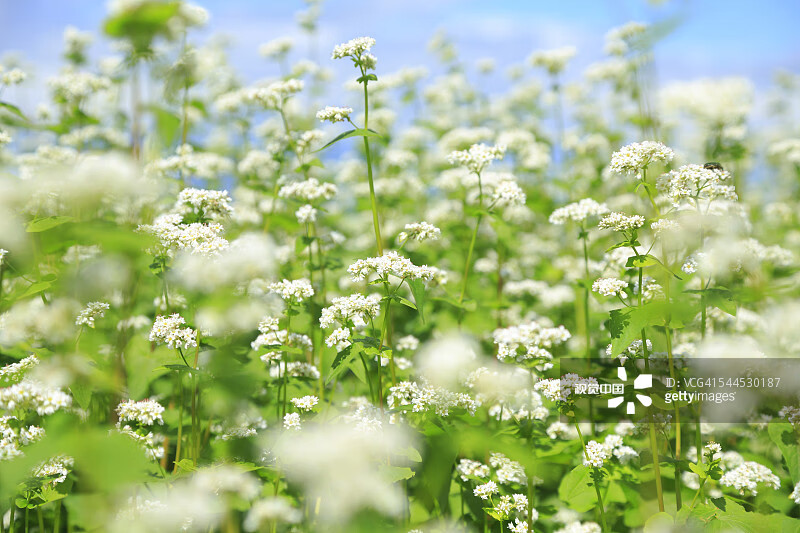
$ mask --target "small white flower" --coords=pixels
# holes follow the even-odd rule
[[[298,431],[302,428],[300,419],[300,415],[297,413],[287,413],[284,417],[283,425],[284,429]]]
[[[298,409],[305,411],[309,411],[317,405],[319,400],[317,396],[312,395],[309,395],[298,398],[293,398],[289,401]]]
[[[612,212],[601,219],[598,225],[599,229],[614,229],[612,230],[623,232],[639,228],[644,224],[645,220],[644,216],[636,215],[630,216],[617,212]]]
[[[606,447],[597,441],[591,440],[586,444],[586,448],[583,460],[583,464],[586,466],[598,467],[602,467],[605,460],[608,459],[608,453]]]
[[[629,285],[626,281],[615,278],[600,278],[595,280],[592,286],[592,291],[596,292],[604,296],[617,296],[624,297],[626,294],[624,290]]]
[[[299,303],[308,298],[313,296],[315,292],[309,280],[304,278],[294,280],[290,280],[284,279],[283,281],[270,284],[269,289],[272,292],[277,294],[285,301]]]
[[[298,221],[303,224],[308,223],[312,223],[316,221],[317,214],[317,210],[309,204],[305,205],[300,207],[295,213],[295,215]]]
[[[487,500],[490,496],[498,492],[498,488],[496,482],[490,481],[486,483],[475,488],[473,492],[475,496],[479,497],[483,500]]]
[[[76,319],[76,325],[81,326],[85,325],[91,328],[94,328],[96,318],[101,318],[105,316],[105,311],[110,310],[110,304],[103,302],[90,302],[79,314]]]
[[[674,152],[662,143],[653,141],[645,141],[643,142],[630,144],[623,147],[612,155],[610,166],[611,171],[618,174],[636,174],[640,179],[642,175],[642,170],[647,168],[650,163],[658,161],[667,162],[671,161],[674,156]]]
[[[332,123],[341,122],[349,119],[350,114],[354,111],[349,107],[341,107],[327,106],[316,113],[317,119],[321,121],[327,121]]]

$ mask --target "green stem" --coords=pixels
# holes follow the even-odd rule
[[[177,464],[180,460],[181,456],[182,441],[183,433],[183,415],[184,411],[183,404],[183,382],[181,373],[177,373],[178,389],[178,402],[179,418],[175,462],[173,472],[177,471]]]
[[[598,507],[601,516],[602,528],[603,533],[609,532],[604,511],[604,505],[599,486],[599,470],[597,467],[593,467],[593,474],[594,485],[598,502]],[[581,442],[585,458],[589,460],[588,452],[586,448],[585,442],[577,420],[573,417],[573,422],[579,436],[580,442]],[[532,504],[529,499],[529,508]]]
[[[660,471],[660,463],[655,430],[655,424],[652,419],[649,425],[650,431],[650,439],[651,451],[653,458],[653,462],[655,475],[656,487],[658,502],[660,512],[664,512],[665,509],[663,499],[662,481]]]
[[[690,509],[693,509],[696,503],[698,498],[702,492],[703,487],[707,479],[708,478],[703,478],[701,481],[700,485],[691,503],[690,504]],[[698,450],[698,458],[700,458],[701,454]]]
[[[366,157],[371,205],[374,231],[375,232],[377,252],[379,257],[383,255],[383,244],[380,229],[377,202],[374,187],[374,183],[370,147],[368,137],[364,136],[363,139]],[[364,125],[364,129],[368,129],[369,119],[369,104],[367,79],[364,82],[364,110],[365,116]],[[365,68],[361,67],[362,76],[366,76]]]

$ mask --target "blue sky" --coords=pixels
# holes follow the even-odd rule
[[[323,5],[319,41],[320,58],[341,73],[346,65],[334,65],[326,60],[333,45],[358,35],[371,35],[379,41],[374,50],[380,61],[378,73],[405,66],[432,63],[426,44],[437,29],[444,29],[455,41],[463,59],[494,57],[501,68],[524,60],[533,50],[574,44],[580,52],[570,69],[570,76],[578,76],[589,63],[602,58],[603,36],[608,29],[631,20],[653,22],[679,16],[680,25],[656,47],[656,62],[659,82],[734,75],[748,76],[760,88],[768,84],[776,68],[800,72],[800,38],[795,24],[800,20],[800,2],[793,0],[736,1],[728,0],[663,1],[654,6],[642,0],[545,1],[539,0],[474,1],[470,0],[371,0],[330,0]],[[40,82],[58,71],[62,29],[71,24],[83,30],[99,30],[107,8],[103,0],[0,0],[0,53],[17,52],[27,61],[37,66],[36,77]],[[195,38],[201,40],[212,32],[226,33],[233,38],[232,60],[248,81],[277,74],[257,53],[258,44],[280,36],[300,34],[294,21],[294,13],[306,7],[301,0],[200,0],[196,1],[211,12],[210,26]],[[106,45],[98,44],[94,51],[101,53]],[[499,72],[494,84],[502,84]],[[29,96],[39,93],[34,87]]]

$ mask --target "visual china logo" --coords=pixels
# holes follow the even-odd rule
[[[634,379],[633,384],[634,390],[648,389],[652,387],[652,382],[653,378],[652,374],[641,374]],[[608,400],[608,408],[616,408],[622,404],[625,399],[623,395],[622,394]],[[643,394],[636,394],[635,396],[643,406],[648,407],[652,404],[652,398]],[[617,368],[617,374],[620,381],[627,382],[627,373],[624,367]],[[629,400],[626,405],[626,413],[630,415],[635,414],[635,403]],[[624,382],[623,384],[623,392],[624,390]]]

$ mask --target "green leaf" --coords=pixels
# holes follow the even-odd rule
[[[415,301],[417,310],[423,323],[425,322],[424,309],[427,300],[425,283],[421,280],[408,280],[407,282],[410,288]]]
[[[0,102],[0,109],[4,109],[15,115],[20,118],[26,121],[28,120],[19,108],[16,106],[6,102]]]
[[[586,512],[595,506],[597,499],[595,491],[593,487],[589,486],[591,479],[591,473],[589,468],[583,465],[578,465],[563,478],[559,486],[558,491],[559,499],[577,512]]]
[[[409,446],[395,453],[397,455],[405,457],[414,462],[422,462],[422,457],[420,453],[413,447]]]
[[[674,520],[672,516],[665,512],[660,512],[651,516],[644,524],[644,533],[661,533],[671,531],[674,524]]]
[[[360,128],[358,129],[353,129],[339,135],[325,145],[319,149],[314,151],[313,153],[319,152],[341,140],[353,137],[376,137],[382,140],[382,136],[373,130]]]
[[[324,166],[320,159],[316,158],[311,159],[311,160],[300,165],[294,169],[295,172],[300,173],[308,171],[312,167],[324,168]]]
[[[160,107],[153,105],[148,108],[154,113],[156,125],[156,129],[159,138],[166,146],[170,146],[175,140],[181,124],[181,119],[173,113]]]
[[[92,388],[82,383],[76,383],[70,386],[70,391],[74,399],[75,399],[82,409],[88,410],[93,392]]]
[[[185,472],[192,472],[197,471],[197,467],[194,464],[191,459],[185,458],[179,461],[174,463],[180,469]]]
[[[773,422],[768,425],[768,433],[771,440],[777,445],[781,452],[785,461],[792,480],[795,484],[800,482],[800,444],[796,433],[793,427],[790,423],[785,423]]]
[[[32,284],[25,289],[16,299],[22,299],[32,295],[37,294],[44,291],[48,289],[52,286],[53,282],[51,281],[41,281]]]
[[[728,289],[723,287],[709,287],[711,288],[692,290],[685,290],[684,292],[692,294],[699,294],[701,298],[701,305],[711,306],[716,307],[729,314],[735,316],[737,311],[737,303],[734,297],[734,293]]]
[[[339,352],[334,359],[331,365],[331,371],[327,378],[326,383],[330,383],[335,378],[344,372],[348,367],[347,363],[348,363],[358,356],[363,350],[363,345],[354,339],[354,342]]]
[[[364,83],[370,81],[377,81],[377,77],[374,73],[370,73],[360,77],[355,80],[359,83]]]
[[[706,471],[704,467],[695,463],[691,463],[690,462],[689,467],[692,471],[693,472],[699,476],[701,480],[707,477],[707,475]]]
[[[37,232],[42,232],[66,223],[71,222],[75,219],[70,216],[53,216],[35,219],[27,224],[26,228],[26,232],[34,233]]]
[[[402,304],[412,309],[417,310],[417,306],[414,303],[403,297],[398,295],[394,295],[393,298]]]
[[[400,481],[409,479],[415,475],[415,473],[411,468],[386,465],[380,465],[379,470],[387,480],[393,483]]]
[[[659,266],[662,270],[680,280],[683,279],[673,272],[657,258],[649,254],[645,254],[643,255],[636,255],[629,257],[626,263],[626,268],[644,268],[650,266]]]

